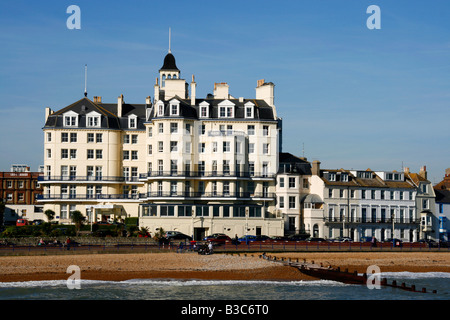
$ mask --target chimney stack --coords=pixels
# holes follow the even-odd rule
[[[269,106],[274,107],[274,86],[275,86],[272,82],[268,82],[266,83],[264,79],[260,79],[262,80],[257,80],[256,95],[256,99],[261,99],[265,101]]]
[[[223,82],[221,83],[215,83],[214,86],[214,98],[217,99],[228,99],[229,97],[229,87],[227,83]]]
[[[191,105],[194,106],[196,101],[196,83],[194,77],[194,75],[192,75],[191,88]]]
[[[53,113],[52,109],[48,107],[46,107],[45,110],[45,121],[46,123],[49,116],[50,115]]]
[[[314,160],[312,164],[312,175],[315,175],[320,176],[320,166],[321,162],[317,160]]]
[[[422,166],[420,169],[419,174],[422,178],[427,179],[427,175],[426,166]]]
[[[117,117],[122,117],[122,106],[124,102],[123,94],[122,94],[118,97],[117,110]]]

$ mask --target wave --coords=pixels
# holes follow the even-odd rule
[[[435,279],[439,278],[444,279],[449,279],[450,277],[450,272],[381,272],[381,277],[391,278],[414,279]]]
[[[303,280],[297,281],[280,281],[258,280],[199,280],[191,279],[187,280],[171,279],[134,279],[122,281],[87,280],[80,279],[80,287],[87,286],[103,285],[132,286],[138,285],[151,286],[175,286],[179,287],[184,286],[234,286],[245,285],[262,286],[266,285],[295,286],[347,286],[339,282],[328,280],[319,280],[307,281]],[[42,287],[63,287],[67,286],[67,280],[46,280],[44,281],[34,281],[12,282],[0,282],[0,288],[19,288]]]
[[[351,285],[329,280],[310,280],[288,281],[254,280],[210,280],[188,279],[183,280],[177,279],[134,279],[121,281],[88,280],[80,279],[80,286],[110,285],[127,286],[135,285],[158,286],[175,286],[179,287],[184,286],[234,286],[245,285],[262,286],[266,285],[295,286],[351,286]],[[381,278],[394,279],[450,279],[450,272],[383,272],[380,274]],[[5,282],[0,282],[0,288],[16,288],[39,287],[50,287],[67,286],[67,280],[46,280],[44,281]]]

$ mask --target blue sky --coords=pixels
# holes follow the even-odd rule
[[[275,82],[275,102],[278,114],[283,120],[283,150],[313,160],[320,160],[324,168],[399,170],[405,165],[415,172],[426,164],[431,182],[439,182],[443,177],[445,168],[450,167],[450,131],[448,127],[450,112],[450,2],[442,0],[428,1],[337,0],[281,1],[115,1],[19,1],[1,0],[0,5],[0,93],[1,97],[0,116],[0,171],[8,171],[12,163],[29,164],[34,171],[43,163],[43,142],[44,108],[48,106],[57,110],[81,98],[84,90],[84,65],[88,64],[88,97],[101,96],[104,102],[114,102],[121,93],[129,103],[143,103],[146,96],[153,96],[153,86],[168,48],[168,28],[172,29],[172,50],[183,78],[189,80],[194,73],[197,84],[197,95],[202,96],[212,92],[214,82],[228,82],[232,96],[254,98],[257,79]],[[66,28],[67,7],[74,4],[81,8],[81,30],[71,30]],[[370,30],[366,27],[367,7],[374,4],[381,8],[381,30]]]

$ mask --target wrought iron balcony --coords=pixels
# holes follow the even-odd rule
[[[274,179],[276,175],[272,173],[258,172],[232,171],[177,171],[155,171],[144,173],[139,175],[139,179],[143,180],[151,178],[164,178],[168,177],[191,178],[200,178],[204,177],[219,178],[257,178],[261,178]]]
[[[384,224],[382,223],[389,224],[393,224],[391,223],[398,224],[416,224],[420,223],[420,219],[400,218],[383,218],[385,219],[380,218],[376,218],[372,219],[371,217],[361,218],[363,217],[346,218],[348,217],[342,218],[344,217],[324,217],[324,221],[330,223],[365,223]]]
[[[225,200],[228,199],[240,199],[245,200],[258,199],[275,200],[275,193],[264,192],[262,193],[238,192],[176,192],[164,191],[158,192],[139,193],[125,194],[43,194],[37,195],[37,201],[55,201],[78,200],[91,201],[114,200],[143,200],[151,198],[174,198],[197,199],[220,198]]]
[[[76,176],[78,175],[72,176],[68,176],[65,175],[61,176],[39,176],[37,180],[41,183],[50,182],[56,183],[54,182],[63,182],[61,183],[69,182],[67,183],[74,182],[93,182],[91,183],[98,182],[139,182],[139,178],[136,176],[132,177],[116,176]]]

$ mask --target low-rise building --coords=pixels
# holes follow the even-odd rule
[[[30,172],[30,168],[25,165],[13,165],[11,168],[11,172],[0,172],[0,196],[5,204],[5,209],[3,218],[6,225],[11,224],[15,224],[16,219],[23,218],[31,221],[37,219],[43,219],[43,206],[37,203],[38,196],[42,194],[42,188],[37,179],[43,174],[39,172]]]
[[[373,236],[381,242],[391,238],[399,238],[405,241],[417,241],[428,232],[428,228],[420,228],[421,218],[432,203],[432,193],[423,193],[417,190],[426,182],[421,180],[418,186],[402,172],[391,171],[393,172],[368,170],[320,169],[320,161],[313,161],[310,185],[310,195],[303,200],[304,222],[311,235],[326,238],[349,237],[357,241],[365,237],[369,238]],[[426,208],[419,206],[425,204],[424,200],[429,201]],[[416,199],[418,191],[421,195]]]

